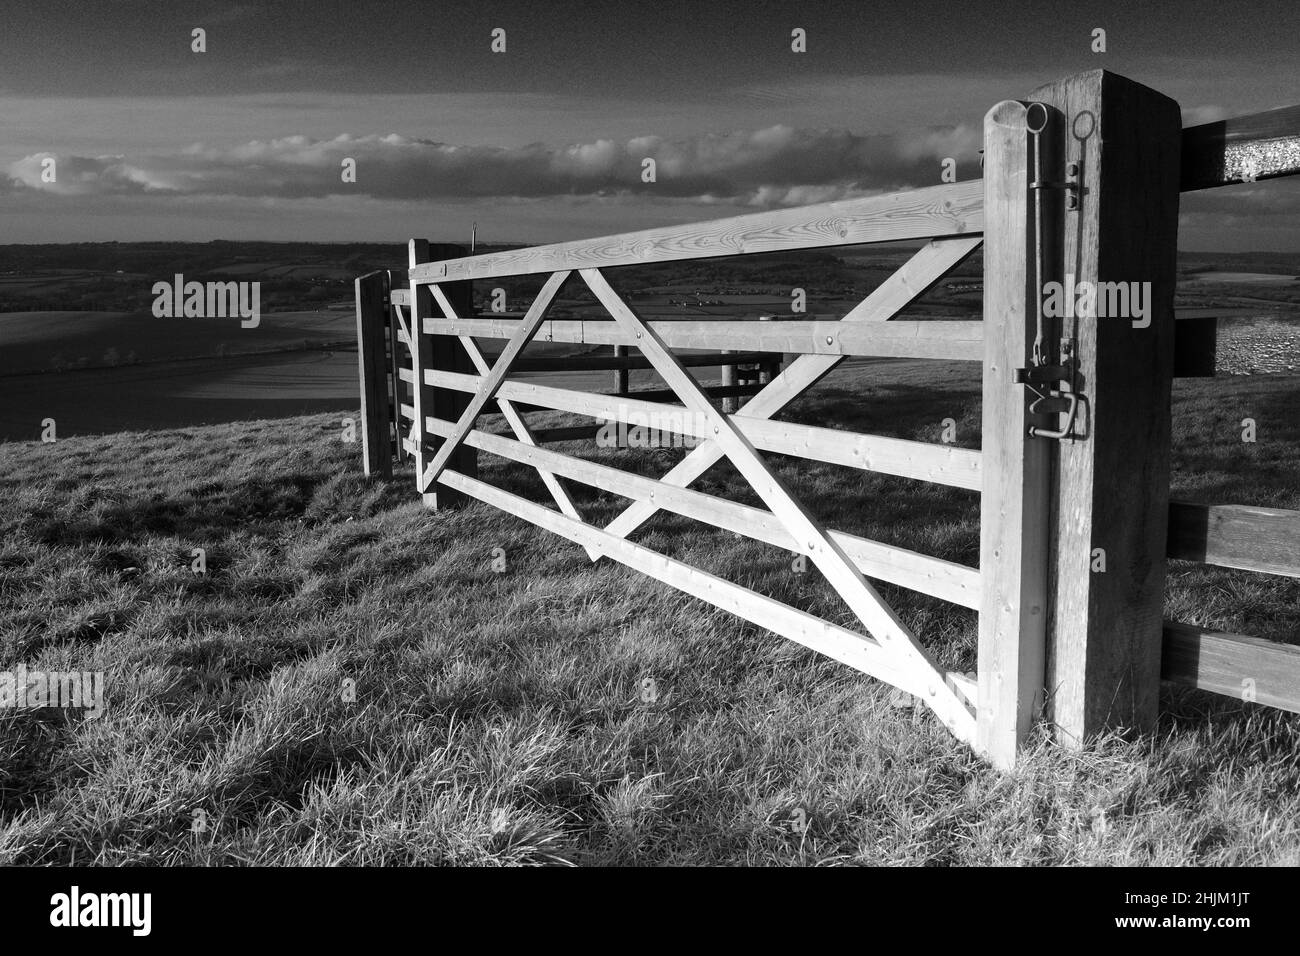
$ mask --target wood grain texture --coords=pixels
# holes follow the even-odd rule
[[[1300,578],[1300,511],[1236,505],[1204,505],[1178,501],[1170,501],[1167,557],[1227,567]]]
[[[982,413],[981,582],[978,664],[979,702],[976,749],[999,768],[1012,768],[1042,700],[1045,673],[1046,567],[1048,536],[1049,441],[1028,438],[1028,427],[1049,422],[1029,414],[1030,392],[1013,381],[1014,370],[1029,365],[1036,327],[1034,209],[1028,184],[1033,173],[1025,103],[1005,100],[988,112],[984,125],[986,214],[984,291],[986,308]],[[1060,116],[1044,134],[1048,139],[1046,177],[1051,178],[1060,159]]]
[[[1066,211],[1064,269],[1079,282],[1150,282],[1150,325],[1142,329],[1119,317],[1067,320],[1065,330],[1077,355],[1082,414],[1076,443],[1056,445],[1048,662],[1048,714],[1061,741],[1072,747],[1099,733],[1116,728],[1151,729],[1157,716],[1168,503],[1179,167],[1180,109],[1174,100],[1114,73],[1093,71],[1052,83],[1030,95],[1065,112],[1067,162],[1080,163],[1082,191],[1078,209]],[[1092,572],[1093,548],[1105,551],[1105,572]]]
[[[640,355],[628,355],[625,348],[623,355],[522,356],[513,366],[516,372],[537,372],[648,369],[652,367],[647,359]],[[713,354],[686,354],[678,356],[679,361],[686,367],[730,366],[768,361],[768,354],[755,352],[729,354],[721,352]],[[615,382],[615,392],[619,388]]]
[[[981,321],[894,321],[865,328],[849,327],[847,318],[839,321],[772,321],[764,323],[726,320],[650,321],[650,325],[674,348],[749,349],[772,353],[851,357],[856,356],[979,361],[983,347],[984,325]],[[1216,337],[1212,318],[1178,323],[1175,329],[1175,375],[1193,377],[1213,375]],[[626,335],[614,323],[606,321],[554,320],[543,323],[534,339],[538,341],[627,346]],[[516,320],[481,318],[452,321],[425,319],[425,334],[466,335],[484,339],[508,339]],[[519,370],[550,370],[585,367],[568,359],[524,360]],[[591,366],[596,367],[605,359],[592,359]]]
[[[940,359],[954,361],[978,361],[983,338],[983,323],[971,321],[907,321],[873,322],[776,320],[766,322],[722,320],[650,320],[649,325],[673,349],[712,349],[820,355]],[[553,320],[542,323],[535,337],[536,341],[636,346],[615,323],[601,320]],[[427,319],[422,325],[426,334],[470,335],[476,338],[507,338],[519,322],[515,319],[480,318],[460,320]]]
[[[1284,644],[1236,634],[1215,632],[1185,624],[1165,622],[1163,628],[1162,678],[1168,681],[1300,714],[1300,646]]]
[[[1300,174],[1300,106],[1290,106],[1183,129],[1181,135],[1181,190],[1185,192],[1246,181],[1247,175],[1259,180]]]
[[[977,180],[871,197],[756,213],[737,217],[646,230],[565,243],[498,252],[413,267],[412,282],[438,282],[451,279],[472,279],[738,255],[981,233],[983,229],[983,185]]]

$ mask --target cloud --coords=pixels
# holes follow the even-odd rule
[[[943,158],[956,158],[961,179],[978,176],[979,130],[968,126],[928,129],[909,133],[867,136],[841,129],[808,130],[777,123],[763,128],[669,139],[655,134],[557,145],[534,143],[511,147],[455,144],[395,134],[317,138],[298,135],[219,146],[199,143],[180,149],[139,155],[82,156],[35,153],[10,164],[5,170],[10,187],[73,196],[140,194],[293,199],[359,195],[379,199],[489,199],[636,195],[650,199],[696,197],[701,201],[751,206],[792,205],[937,183]],[[356,160],[356,183],[344,183],[341,174],[345,159]],[[55,182],[42,181],[43,161],[54,158],[57,172]],[[646,158],[655,160],[655,182],[641,181]]]

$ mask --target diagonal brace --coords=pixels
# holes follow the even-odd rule
[[[574,504],[557,477],[551,472],[537,466],[537,472],[563,514],[576,520],[582,520]],[[519,440],[524,444],[536,447],[536,442],[525,421],[512,402],[503,398],[497,398],[496,402],[503,416]],[[479,347],[471,336],[463,335],[458,338],[480,375],[488,376],[490,369]],[[460,318],[452,305],[440,288],[435,283],[432,287],[432,292],[445,317],[451,319]],[[600,557],[600,552],[589,546],[585,546],[590,559],[594,561]]]
[[[489,373],[456,424],[454,432],[444,441],[421,478],[422,490],[431,487],[446,466],[452,454],[463,441],[488,401],[492,400],[511,368],[540,326],[557,292],[570,275],[569,270],[551,274]]]
[[[900,619],[863,576],[845,552],[767,464],[729,416],[720,412],[655,332],[616,293],[598,269],[582,269],[580,275],[622,328],[636,339],[640,349],[689,410],[709,421],[714,433],[714,443],[733,464],[795,540],[808,543],[808,553],[823,575],[880,645],[895,656],[899,666],[909,670],[918,685],[925,688],[925,702],[960,739],[973,740],[975,725],[974,715],[966,701]]]
[[[982,237],[965,237],[957,239],[932,241],[923,247],[857,306],[843,317],[842,322],[886,321],[918,298],[945,274],[972,253],[983,242]],[[773,417],[839,365],[846,357],[831,355],[803,355],[793,362],[747,403],[739,414],[764,419]],[[716,442],[711,440],[698,446],[662,477],[662,482],[686,488],[724,456]],[[641,501],[631,505],[609,524],[605,530],[622,537],[629,535],[659,510],[653,502]]]

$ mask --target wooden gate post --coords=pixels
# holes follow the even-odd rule
[[[378,476],[389,480],[392,476],[392,424],[388,383],[388,359],[385,339],[388,307],[388,272],[378,271],[355,279],[355,287],[363,467],[366,477]]]
[[[1173,298],[1175,286],[1181,131],[1180,110],[1176,101],[1119,75],[1100,70],[1075,75],[1035,90],[1029,98],[1055,106],[1064,114],[1066,163],[1077,164],[1077,208],[1065,208],[1064,272],[1076,283],[1120,283],[1113,298],[1099,285],[1095,315],[1063,319],[1062,340],[1068,340],[1075,360],[1080,407],[1074,442],[1051,442],[1053,469],[1047,670],[1047,715],[1061,741],[1073,747],[1110,728],[1151,729],[1157,717],[1169,485],[1171,383],[1174,357]],[[1066,204],[1065,190],[1053,190],[1053,202]],[[1137,315],[1133,294],[1139,294],[1146,315]],[[1122,310],[1121,290],[1128,293],[1128,308]]]
[[[411,283],[410,321],[415,378],[413,400],[417,441],[415,481],[425,506],[436,510],[462,503],[465,497],[458,491],[438,484],[426,485],[423,476],[444,439],[427,433],[424,426],[427,416],[455,423],[468,406],[472,394],[427,384],[424,374],[426,368],[474,375],[478,372],[456,336],[425,335],[421,321],[427,317],[445,317],[433,297],[430,286]],[[411,239],[409,246],[409,265],[462,257],[467,253],[463,246],[452,244],[432,244],[422,239]],[[440,287],[458,316],[465,318],[472,314],[472,282],[440,282]],[[449,460],[447,468],[473,478],[477,476],[477,449],[462,443]]]
[[[407,401],[407,383],[401,378],[401,369],[411,367],[409,346],[400,341],[400,327],[397,317],[397,310],[390,302],[386,310],[389,351],[389,374],[393,429],[394,433],[393,457],[399,465],[409,459],[409,455],[404,446],[405,434],[403,428],[402,404],[413,404]],[[387,270],[386,275],[387,289],[391,291],[394,286],[406,285],[406,271]]]
[[[723,364],[720,369],[721,373],[721,386],[726,387],[733,387],[738,384],[739,378],[735,364]],[[724,413],[732,414],[739,410],[739,398],[731,395],[725,395],[722,399],[722,409]],[[720,354],[730,355],[733,350],[723,349]]]
[[[982,398],[981,591],[975,748],[1002,769],[1010,768],[1041,704],[1044,684],[1050,454],[1049,440],[1029,437],[1029,426],[1047,424],[1046,416],[1030,414],[1031,392],[1015,380],[1015,372],[1030,365],[1037,330],[1036,208],[1030,186],[1033,170],[1029,113],[1025,103],[1004,100],[987,113],[984,124],[985,255],[985,349]],[[1059,174],[1061,117],[1039,108],[1041,172]],[[1044,224],[1045,252],[1059,251],[1060,217]]]

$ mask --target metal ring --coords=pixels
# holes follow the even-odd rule
[[[1039,134],[1046,128],[1050,119],[1049,111],[1044,103],[1034,102],[1028,106],[1026,113],[1026,127],[1030,133]]]
[[[1076,140],[1086,140],[1093,134],[1096,128],[1096,117],[1091,111],[1085,110],[1076,114],[1072,122],[1072,134]]]

